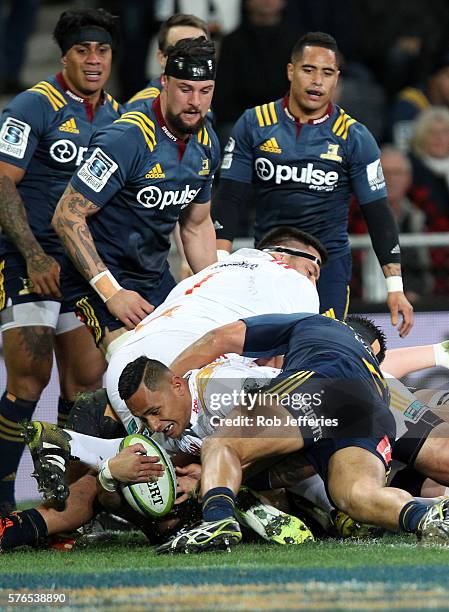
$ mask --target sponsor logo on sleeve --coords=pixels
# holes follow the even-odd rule
[[[26,151],[29,136],[31,128],[29,124],[12,117],[8,117],[1,128],[0,135],[0,152],[7,154],[18,159],[23,159]]]
[[[231,137],[230,137],[224,149],[224,154],[221,166],[222,169],[228,169],[231,167],[233,159],[233,152],[235,148],[235,139]]]
[[[368,182],[372,191],[379,190],[385,188],[385,181],[381,164],[380,159],[378,159],[373,162],[367,165],[366,168]]]
[[[111,158],[104,153],[101,149],[97,147],[89,158],[80,169],[77,174],[78,177],[95,192],[100,192],[107,183],[111,175],[117,170],[118,166]]]

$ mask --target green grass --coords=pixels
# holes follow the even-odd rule
[[[239,610],[354,609],[408,609],[441,608],[449,606],[449,548],[419,546],[413,536],[386,536],[382,539],[358,542],[330,540],[296,546],[278,546],[262,544],[245,544],[234,548],[231,553],[210,553],[199,555],[158,556],[141,535],[136,533],[112,537],[108,542],[94,542],[69,552],[19,550],[0,557],[0,608],[5,593],[27,589],[68,593],[71,609],[85,605],[99,609],[148,609],[161,610]]]

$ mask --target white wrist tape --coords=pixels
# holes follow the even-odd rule
[[[106,270],[94,276],[88,281],[91,286],[97,293],[104,302],[106,302],[122,288],[109,270]]]
[[[400,276],[390,276],[385,278],[387,290],[387,292],[403,292],[403,284],[402,277]]]
[[[109,459],[106,459],[103,463],[100,469],[99,476],[99,481],[102,486],[106,491],[110,492],[114,492],[119,488],[119,484],[117,480],[113,478],[109,468]]]
[[[433,347],[435,358],[435,365],[444,367],[449,368],[449,341],[444,341],[438,344],[434,344]]]
[[[218,262],[222,261],[223,260],[231,254],[227,251],[223,249],[218,249],[217,252],[217,258]]]

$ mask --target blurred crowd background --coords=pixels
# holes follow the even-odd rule
[[[114,0],[59,2],[48,0],[1,0],[0,5],[0,103],[3,108],[8,99],[48,75],[58,71],[59,63],[58,51],[51,38],[51,32],[61,12],[72,7],[103,7],[120,17],[121,44],[115,58],[114,75],[108,89],[120,102],[125,102],[161,71],[156,59],[156,35],[161,23],[175,12],[192,13],[209,23],[219,54],[218,71],[213,106],[220,141],[223,147],[234,123],[245,109],[283,96],[288,89],[286,70],[293,44],[304,32],[319,30],[332,34],[337,40],[341,53],[341,76],[336,100],[350,115],[370,128],[382,148],[382,163],[391,202],[401,233],[447,233],[449,243],[449,0],[350,0],[340,3],[329,0]],[[447,308],[449,293],[449,247],[417,246],[403,250],[403,264],[408,296],[417,307]],[[362,251],[354,254],[353,298],[362,297],[362,263],[367,254]],[[364,234],[366,229],[355,201],[351,207],[350,234]],[[240,220],[239,236],[250,236],[253,222],[250,215]]]

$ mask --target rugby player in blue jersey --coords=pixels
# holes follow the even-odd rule
[[[234,514],[235,497],[242,479],[242,467],[264,458],[302,451],[324,481],[330,498],[336,507],[360,522],[412,533],[430,542],[447,544],[449,540],[449,502],[447,498],[429,508],[402,489],[386,486],[386,473],[389,468],[396,431],[395,420],[389,409],[390,393],[379,367],[385,353],[385,336],[375,325],[366,320],[351,322],[351,326],[325,316],[300,313],[265,315],[244,319],[209,332],[178,356],[171,366],[172,373],[180,374],[213,361],[219,354],[234,353],[250,357],[267,357],[284,354],[283,371],[259,392],[254,409],[243,404],[228,414],[229,419],[214,434],[203,441],[201,452],[201,489],[203,521],[199,526],[180,533],[160,548],[160,552],[198,552],[239,543],[241,531]],[[147,414],[159,414],[154,410],[147,407]]]
[[[174,45],[180,40],[186,38],[195,38],[203,36],[210,40],[210,33],[207,23],[194,15],[177,13],[162,23],[158,33],[157,39],[158,43],[157,58],[163,72],[166,61],[166,52],[169,47]],[[137,92],[125,105],[128,111],[140,105],[142,101],[156,98],[162,91],[161,74],[151,80],[144,89]]]
[[[214,174],[219,162],[219,147],[216,135],[204,120],[213,95],[215,72],[215,46],[204,38],[182,40],[168,50],[161,94],[142,109],[127,112],[110,127],[96,133],[91,142],[87,161],[73,177],[55,212],[53,224],[68,253],[64,263],[62,279],[64,290],[93,333],[97,344],[105,351],[127,329],[132,329],[165,298],[175,284],[167,262],[171,234],[179,218],[182,242],[189,265],[195,273],[216,261],[215,233],[210,216],[210,198]]]
[[[6,391],[0,400],[0,505],[14,506],[14,478],[23,448],[18,422],[31,416],[42,392],[50,378],[54,349],[59,370],[61,389],[58,412],[62,424],[66,418],[77,392],[98,388],[105,367],[104,359],[73,312],[61,298],[59,274],[63,248],[51,225],[54,209],[75,169],[81,164],[94,129],[110,124],[120,116],[119,105],[103,89],[111,71],[112,52],[117,33],[115,18],[103,10],[87,9],[63,12],[56,26],[53,36],[61,50],[62,72],[38,83],[12,100],[7,106],[0,119],[0,224],[4,232],[0,237],[0,317],[7,378]]]
[[[397,227],[387,199],[387,193],[381,167],[379,149],[368,129],[331,102],[339,76],[337,45],[332,36],[320,32],[305,34],[296,44],[287,68],[291,87],[289,93],[282,99],[247,110],[237,122],[225,149],[221,172],[220,188],[214,203],[214,218],[222,228],[217,230],[218,248],[229,251],[238,222],[239,208],[246,206],[253,189],[256,204],[255,242],[265,233],[278,224],[295,226],[318,237],[330,254],[329,264],[319,280],[321,310],[343,320],[348,308],[351,271],[351,257],[347,232],[348,206],[351,195],[355,194],[363,211],[375,251],[385,275],[392,323],[398,324],[398,312],[404,317],[399,326],[400,336],[406,336],[413,323],[413,310],[403,292]]]

